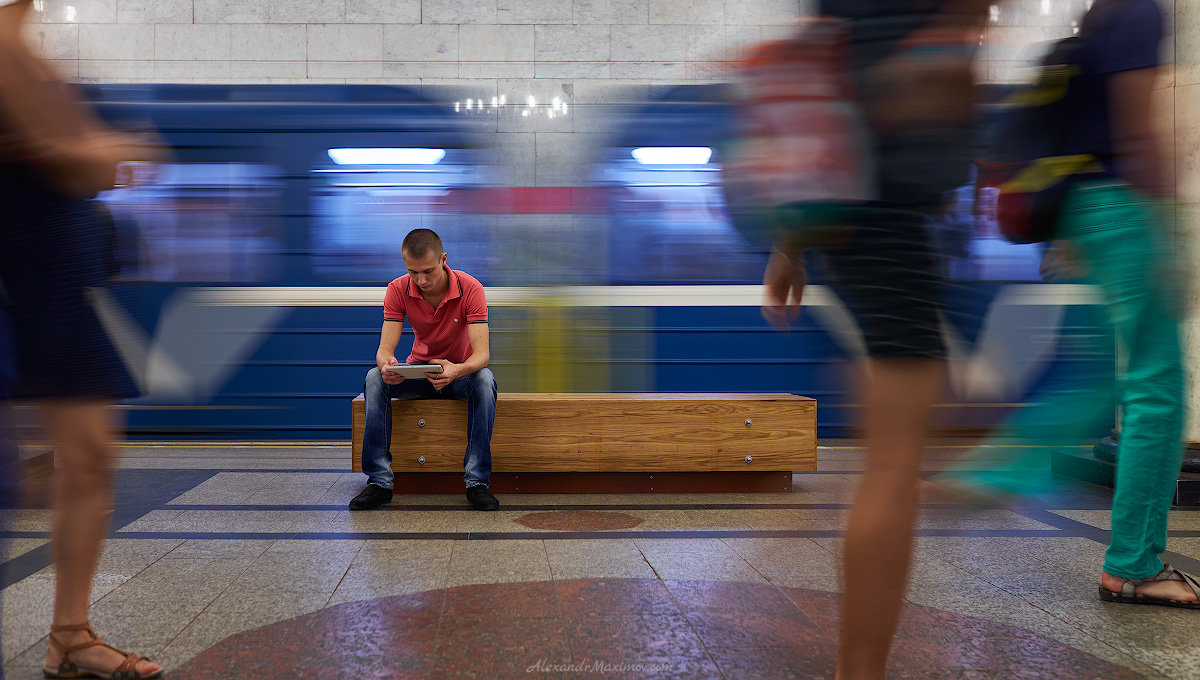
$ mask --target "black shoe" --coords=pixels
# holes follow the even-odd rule
[[[466,492],[466,497],[475,510],[494,511],[498,509],[499,505],[498,501],[490,492],[486,486],[482,485],[477,485],[468,488]]]
[[[374,484],[368,484],[349,504],[349,509],[353,511],[374,509],[379,506],[390,502],[393,496],[393,491]]]

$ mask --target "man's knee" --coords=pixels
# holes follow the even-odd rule
[[[473,389],[482,394],[490,394],[494,396],[497,392],[497,388],[494,376],[492,371],[486,367],[479,370],[473,377]]]
[[[385,383],[383,382],[381,373],[379,367],[374,367],[367,372],[364,381],[364,391],[367,391],[373,388],[382,389]]]
[[[368,410],[376,409],[385,401],[390,401],[391,396],[393,396],[389,385],[383,381],[381,373],[378,368],[373,368],[365,375],[363,391]]]

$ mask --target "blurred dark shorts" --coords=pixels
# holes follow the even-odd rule
[[[8,318],[11,383],[8,397],[19,399],[51,399],[116,400],[137,396],[137,389],[89,301],[88,290],[104,285],[112,263],[112,239],[91,203],[65,197],[40,183],[28,169],[0,165],[0,209],[5,214],[0,226],[0,302]]]
[[[945,354],[941,331],[941,302],[945,282],[938,266],[936,251],[926,227],[927,216],[923,211],[886,207],[874,207],[865,211],[846,240],[824,251],[833,289],[845,302],[862,330],[869,355],[873,358],[942,358]]]

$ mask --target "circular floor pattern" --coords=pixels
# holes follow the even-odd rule
[[[642,523],[644,519],[627,514],[584,510],[560,510],[556,511],[535,512],[520,516],[515,521],[530,528],[559,531],[601,531],[631,528]]]
[[[283,679],[512,678],[831,678],[834,671],[837,599],[833,593],[749,583],[636,579],[584,579],[568,581],[473,585],[343,604],[231,636],[171,673],[171,680]],[[894,648],[889,677],[1054,680],[1132,680],[1143,676],[1066,645],[1008,625],[910,604],[905,610]]]

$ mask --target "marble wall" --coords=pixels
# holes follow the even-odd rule
[[[1175,26],[1173,41],[1175,65],[1163,98],[1164,109],[1170,116],[1171,141],[1174,150],[1176,191],[1178,198],[1176,221],[1179,239],[1182,246],[1185,271],[1194,271],[1194,265],[1200,252],[1200,66],[1200,0],[1171,0],[1171,5]],[[1189,412],[1186,433],[1189,442],[1200,442],[1200,320],[1200,285],[1196,276],[1192,274],[1187,303],[1184,339],[1184,345],[1190,371],[1187,386]]]
[[[585,181],[587,144],[606,131],[612,104],[644,98],[652,86],[726,79],[722,60],[742,54],[747,46],[784,35],[815,9],[814,0],[100,0],[37,0],[29,38],[69,76],[82,82],[319,83],[376,83],[413,85],[456,99],[552,102],[556,98],[568,105],[567,115],[530,117],[514,106],[497,114],[491,144],[514,151],[502,168],[511,183],[535,185],[577,184]],[[980,74],[991,81],[1018,78],[1021,66],[1038,54],[1029,44],[1068,34],[1071,19],[1082,11],[1087,0],[1019,0],[997,7],[985,36]]]
[[[29,37],[70,76],[95,82],[404,82],[521,79],[589,79],[625,81],[684,82],[714,78],[712,62],[752,44],[784,34],[815,8],[816,0],[352,0],[155,0],[35,0],[34,23]],[[992,81],[1019,78],[1020,67],[1037,56],[1039,44],[1068,34],[1091,0],[1012,0],[994,5],[986,35],[982,75]]]

